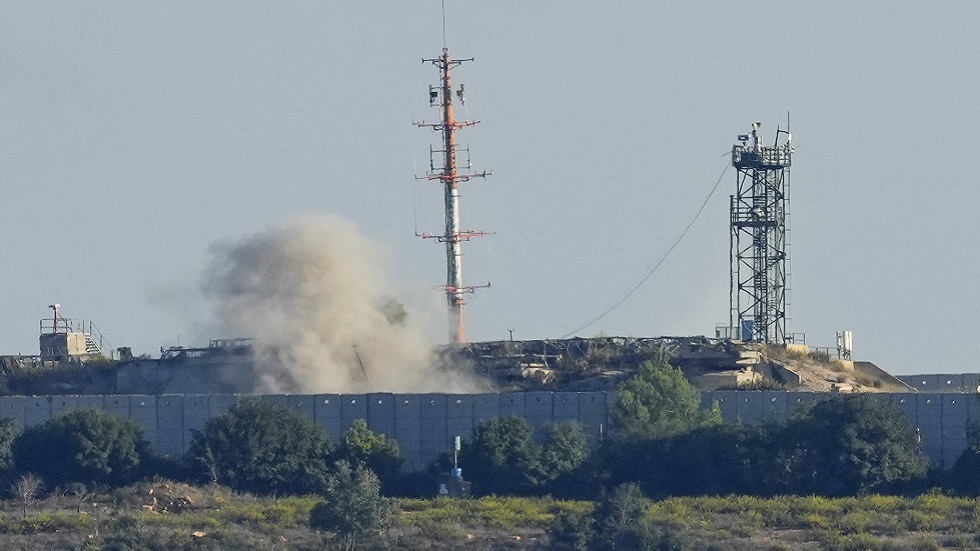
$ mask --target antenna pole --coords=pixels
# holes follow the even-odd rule
[[[423,59],[423,63],[433,63],[440,71],[440,84],[429,88],[430,105],[440,107],[441,120],[437,123],[415,122],[418,127],[427,127],[442,133],[442,149],[430,149],[430,172],[422,178],[440,181],[444,187],[445,228],[442,235],[420,234],[421,238],[435,238],[446,245],[447,275],[445,288],[450,316],[450,337],[453,344],[465,343],[465,335],[463,314],[464,294],[474,292],[477,287],[489,287],[490,283],[480,286],[464,286],[462,278],[462,242],[485,235],[484,231],[460,230],[460,202],[459,183],[475,178],[488,176],[491,172],[469,173],[468,150],[457,148],[456,133],[459,129],[477,124],[480,121],[456,120],[453,111],[453,94],[462,102],[464,98],[462,84],[455,92],[452,87],[451,73],[452,69],[472,59],[451,59],[448,48],[444,46],[441,57],[433,59]],[[459,166],[458,153],[468,154],[462,172]]]

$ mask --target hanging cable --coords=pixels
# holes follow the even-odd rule
[[[731,163],[727,163],[718,179],[692,219],[659,259],[646,271],[639,281],[616,301],[588,322],[560,337],[560,339],[568,338],[598,322],[621,305],[633,295],[660,267],[675,248],[683,239],[704,210],[707,204],[721,183]]]

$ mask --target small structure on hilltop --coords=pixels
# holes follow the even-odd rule
[[[91,320],[74,320],[62,317],[59,312],[60,304],[52,304],[48,306],[53,310],[53,318],[40,319],[39,354],[42,361],[53,360],[53,361],[74,360],[81,361],[108,358],[111,354],[111,349],[98,329]],[[110,354],[106,354],[106,349],[110,349]]]

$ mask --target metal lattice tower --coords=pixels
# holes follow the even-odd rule
[[[459,344],[465,342],[463,316],[464,294],[474,292],[476,288],[489,287],[490,283],[477,286],[464,286],[462,276],[462,242],[485,235],[484,231],[460,230],[459,198],[459,184],[474,178],[482,178],[491,174],[487,171],[476,173],[471,171],[468,149],[456,145],[456,132],[462,128],[475,125],[481,121],[455,120],[453,111],[454,95],[462,105],[464,101],[464,88],[461,83],[457,90],[453,90],[451,80],[452,69],[472,59],[451,59],[448,48],[444,47],[440,58],[423,59],[423,63],[433,63],[440,71],[440,85],[429,86],[429,104],[440,108],[440,123],[415,122],[418,127],[428,127],[443,134],[440,147],[430,146],[430,168],[426,175],[418,178],[439,181],[444,185],[445,219],[445,229],[442,235],[418,234],[419,237],[436,239],[446,245],[447,273],[445,289],[450,313],[450,341]]]
[[[771,146],[765,146],[759,132],[761,123],[753,123],[751,133],[738,136],[741,143],[733,146],[731,158],[737,173],[737,193],[730,198],[731,229],[730,237],[731,287],[731,325],[742,340],[768,343],[783,344],[787,338],[788,268],[787,220],[789,213],[790,170],[792,149],[790,132],[777,129],[775,143]]]

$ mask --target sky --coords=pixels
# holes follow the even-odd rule
[[[454,57],[476,58],[454,71],[454,81],[467,87],[462,115],[483,122],[458,134],[475,168],[493,170],[492,178],[462,185],[462,225],[496,234],[464,245],[464,281],[493,286],[467,298],[467,338],[477,340],[558,338],[584,325],[630,290],[681,234],[725,169],[734,139],[759,121],[768,140],[791,113],[795,152],[791,177],[791,319],[787,325],[814,346],[834,346],[836,330],[854,331],[854,359],[868,360],[895,374],[979,371],[972,348],[980,303],[974,227],[980,216],[977,176],[980,118],[976,32],[980,3],[963,1],[881,5],[843,2],[540,2],[446,0],[446,41]],[[387,277],[436,343],[449,335],[436,286],[445,281],[442,246],[414,235],[442,227],[441,189],[421,179],[435,135],[411,122],[438,116],[425,97],[437,70],[420,59],[439,56],[443,43],[440,1],[342,2],[54,1],[0,2],[0,354],[37,354],[38,319],[50,316],[49,303],[60,303],[65,317],[93,320],[111,344],[155,355],[161,346],[196,345],[225,335],[208,335],[210,307],[198,291],[212,244],[243,239],[303,216],[340,215],[380,246]],[[736,189],[731,167],[699,217],[662,266],[619,307],[577,335],[708,335],[729,320],[728,196]]]

